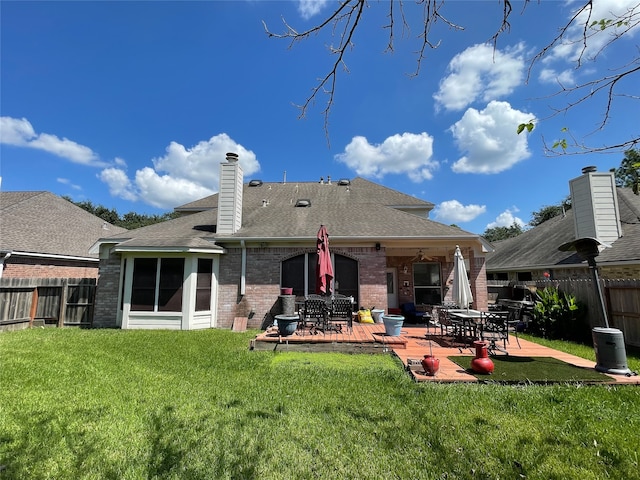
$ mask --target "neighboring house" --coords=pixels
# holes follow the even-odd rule
[[[601,242],[611,247],[602,249],[596,259],[600,277],[604,279],[640,279],[640,196],[633,194],[632,188],[616,188],[614,174],[610,172],[596,172],[594,168],[586,167],[581,176],[570,181],[572,207],[564,214],[553,218],[515,237],[494,243],[495,251],[487,255],[486,269],[489,280],[507,280],[515,284],[521,284],[531,281],[551,279],[591,278],[587,263],[574,251],[561,251],[557,248],[564,244],[585,237],[597,238]]]
[[[13,278],[96,278],[98,274],[98,255],[89,253],[90,247],[101,237],[127,231],[125,229],[108,224],[98,217],[62,198],[49,192],[37,191],[33,192],[0,192],[0,277]]]
[[[236,317],[248,318],[249,327],[264,327],[278,314],[281,288],[290,287],[298,297],[315,292],[316,236],[321,224],[327,227],[335,275],[332,285],[335,293],[353,296],[359,306],[382,308],[398,308],[404,303],[438,304],[450,297],[454,249],[459,245],[468,263],[475,307],[486,308],[487,302],[484,254],[490,245],[478,235],[427,219],[433,204],[360,178],[336,181],[264,183],[258,179],[243,184],[243,175],[236,154],[228,154],[226,162],[221,163],[219,193],[175,209],[184,215],[172,220],[100,239],[93,250],[100,252],[100,272],[93,325],[97,327],[184,329],[231,328]]]

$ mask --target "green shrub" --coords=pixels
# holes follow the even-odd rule
[[[530,333],[552,339],[564,339],[583,340],[585,335],[583,322],[581,321],[584,316],[584,308],[578,304],[576,297],[573,295],[561,292],[554,286],[549,286],[536,292],[536,302],[534,308],[534,319],[529,326]]]

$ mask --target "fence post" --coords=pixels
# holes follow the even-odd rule
[[[62,283],[59,310],[58,323],[57,327],[63,327],[64,325],[66,309],[67,304],[68,292],[68,279],[64,279]]]
[[[33,327],[33,323],[36,315],[37,314],[38,296],[38,288],[39,287],[35,286],[32,295],[32,297],[30,309],[30,313],[29,328]]]

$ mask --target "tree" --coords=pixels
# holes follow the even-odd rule
[[[515,237],[523,233],[522,227],[518,224],[514,222],[510,227],[498,227],[488,228],[482,235],[487,241],[492,242],[503,240],[510,238]]]
[[[320,92],[328,97],[323,112],[325,134],[329,137],[328,125],[331,109],[334,103],[338,74],[341,67],[348,71],[345,59],[349,50],[354,48],[353,36],[369,14],[367,0],[341,0],[338,6],[313,27],[299,32],[283,18],[284,32],[275,33],[263,22],[266,33],[271,38],[288,39],[291,47],[322,32],[328,32],[336,42],[328,47],[329,54],[335,56],[332,66],[324,77],[320,78],[300,108],[300,117],[304,117]],[[588,69],[585,65],[606,54],[609,48],[640,24],[640,2],[619,15],[610,13],[610,18],[594,18],[594,0],[582,0],[576,4],[571,17],[558,31],[557,35],[533,57],[529,67],[529,77],[534,66],[545,58],[556,47],[562,45],[582,45],[574,64],[576,69]],[[563,114],[581,104],[591,101],[596,105],[600,100],[604,104],[601,121],[597,129],[601,130],[606,126],[617,100],[638,100],[637,96],[621,91],[624,85],[633,85],[632,76],[640,72],[640,55],[637,49],[628,59],[621,59],[622,64],[610,74],[571,86],[563,85],[558,79],[558,91],[552,96],[566,98],[564,106],[553,108],[550,116]],[[434,43],[430,37],[431,29],[437,25],[443,25],[454,31],[464,30],[464,26],[452,22],[445,15],[447,6],[456,3],[451,0],[420,0],[413,4],[388,0],[387,23],[381,26],[388,32],[387,52],[394,52],[396,31],[400,29],[402,34],[410,30],[409,21],[417,18],[420,29],[414,39],[417,43],[415,76],[419,75],[428,50],[438,48],[440,41]],[[594,147],[586,145],[571,135],[569,129],[563,129],[568,137],[553,143],[551,147],[544,146],[546,154],[568,154],[570,149],[577,153],[611,151],[622,151],[640,143],[640,134],[635,133],[627,140],[620,143]],[[486,40],[496,48],[499,37],[511,29],[509,20],[513,12],[511,0],[499,0],[501,15],[496,16],[495,33]],[[609,35],[604,43],[594,55],[589,52],[587,46],[593,38],[603,32]],[[519,133],[532,131],[535,125],[532,121],[515,127]],[[536,3],[526,0],[520,12],[523,16],[528,8],[534,8]],[[581,37],[577,39],[570,37],[570,31],[576,27],[580,27]]]
[[[568,195],[559,205],[545,206],[540,209],[540,210],[532,212],[532,218],[528,225],[533,227],[537,226],[554,217],[565,213],[569,209],[571,208],[571,199]]]
[[[640,152],[636,149],[631,149],[624,152],[624,157],[619,167],[614,170],[615,173],[616,185],[622,187],[627,187],[632,188],[634,194],[638,195],[640,192]]]
[[[95,205],[90,201],[74,202],[69,196],[63,196],[64,199],[87,211],[92,214],[113,225],[128,229],[129,230],[169,220],[173,218],[177,218],[180,214],[176,212],[172,212],[159,215],[145,215],[132,212],[126,213],[121,218],[115,209],[109,209],[101,205]]]

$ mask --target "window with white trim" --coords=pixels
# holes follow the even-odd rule
[[[133,262],[133,278],[131,296],[131,311],[174,312],[180,312],[182,308],[182,299],[184,276],[184,258],[135,258]]]

